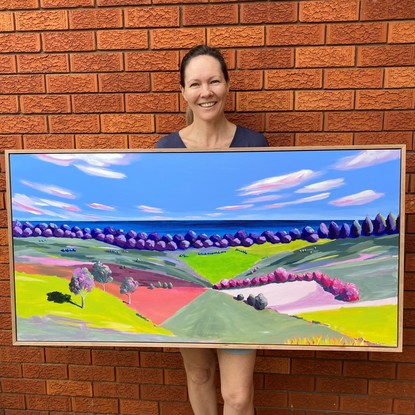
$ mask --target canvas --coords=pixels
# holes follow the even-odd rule
[[[337,350],[399,351],[402,347],[403,246],[405,146],[312,147],[244,149],[220,151],[145,150],[141,151],[6,151],[14,343],[18,345],[98,345]]]

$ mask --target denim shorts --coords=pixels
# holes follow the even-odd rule
[[[254,351],[256,349],[227,349],[226,348],[222,349],[224,352],[232,354],[239,354],[241,355],[248,354]]]

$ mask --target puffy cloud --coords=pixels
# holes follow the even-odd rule
[[[42,184],[31,182],[25,180],[21,180],[21,183],[29,187],[42,192],[45,193],[63,198],[71,199],[75,199],[75,195],[69,190],[53,185]]]
[[[384,196],[384,193],[378,193],[371,190],[366,190],[361,192],[349,195],[330,202],[329,204],[340,207],[347,206],[360,205],[367,204],[375,200]]]
[[[323,181],[305,186],[302,188],[295,191],[295,193],[308,193],[321,192],[325,191],[344,185],[344,179],[342,178],[338,178],[340,179],[335,179]]]
[[[284,175],[271,177],[260,180],[253,183],[240,189],[242,196],[251,195],[260,195],[264,193],[275,192],[284,189],[294,187],[301,184],[306,181],[316,176],[316,172],[307,169],[303,169],[295,172]]]
[[[160,214],[164,213],[162,209],[160,208],[143,205],[141,205],[137,208],[144,212],[151,213],[155,213]]]
[[[105,168],[97,167],[87,166],[76,164],[74,166],[85,173],[91,175],[107,178],[118,179],[122,179],[126,177],[126,175],[122,173],[116,172]]]
[[[355,156],[345,157],[339,160],[334,167],[340,170],[346,170],[363,168],[375,165],[399,158],[400,154],[400,150],[389,150],[365,150],[360,152]]]

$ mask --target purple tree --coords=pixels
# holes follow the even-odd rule
[[[135,292],[137,289],[139,285],[140,284],[131,277],[126,277],[123,281],[120,287],[120,293],[122,294],[126,294],[128,298],[128,304],[132,303],[131,302],[131,294]]]
[[[85,298],[88,293],[91,292],[95,285],[94,282],[94,278],[87,268],[77,268],[73,271],[71,280],[69,286],[70,291],[76,295],[80,295],[82,300],[81,308],[84,308],[85,302]]]
[[[99,261],[95,262],[92,269],[92,274],[95,280],[102,284],[103,291],[107,291],[105,289],[105,284],[113,281],[113,279],[111,276],[112,272],[108,266]]]

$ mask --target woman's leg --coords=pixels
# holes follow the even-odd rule
[[[254,393],[253,380],[253,376],[256,354],[255,350],[248,353],[238,354],[227,352],[226,349],[218,349],[217,353],[219,362],[221,381],[221,388],[224,401],[224,410],[223,415],[254,415],[253,397]]]
[[[217,405],[215,379],[216,363],[216,353],[210,349],[193,349],[181,348],[181,352],[184,362],[184,366],[186,371],[189,397],[190,402],[195,415],[217,415]]]

